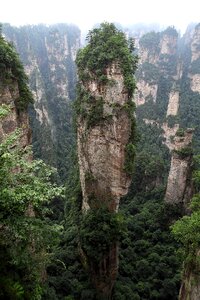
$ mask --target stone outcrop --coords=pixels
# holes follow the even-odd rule
[[[195,29],[194,33],[192,37],[191,50],[192,55],[191,62],[193,62],[200,58],[200,53],[199,49],[200,41],[200,24],[198,24]]]
[[[174,142],[173,140],[175,136],[177,131],[179,128],[179,124],[175,124],[173,127],[169,127],[167,122],[164,122],[161,127],[163,130],[163,137],[166,139],[163,141],[163,145],[164,143],[168,148],[170,151],[174,150],[175,147]]]
[[[174,55],[176,54],[177,46],[177,37],[176,35],[172,35],[167,33],[164,33],[161,39],[160,44],[160,54],[166,55]]]
[[[199,300],[200,290],[200,282],[198,274],[199,274],[199,267],[197,267],[197,270],[194,270],[194,267],[188,266],[184,266],[184,269],[182,282],[179,294],[179,300]],[[200,251],[198,251],[197,255],[196,253],[197,264],[198,264],[200,253]]]
[[[146,62],[147,61],[152,64],[156,64],[159,58],[158,52],[156,51],[148,51],[150,50],[144,47],[141,47],[140,50],[140,62],[141,64]]]
[[[137,84],[137,90],[134,99],[136,106],[144,105],[143,104],[149,100],[147,99],[152,99],[153,102],[156,102],[156,100],[158,85],[156,84],[151,84],[143,80],[139,80]]]
[[[181,134],[181,136],[175,136],[174,141],[174,149],[172,155],[171,164],[166,191],[165,198],[166,203],[175,204],[182,204],[186,208],[188,203],[191,198],[192,194],[191,169],[191,164],[192,156],[191,145],[193,133],[193,129],[187,129],[184,134]]]
[[[87,267],[90,271],[91,279],[97,293],[100,297],[96,298],[110,300],[112,297],[112,291],[118,272],[118,242],[120,233],[117,229],[119,225],[114,225],[116,232],[112,235],[112,221],[117,215],[120,199],[123,196],[127,194],[131,179],[131,175],[135,150],[134,143],[134,104],[131,99],[134,87],[134,80],[132,76],[134,69],[134,59],[136,59],[128,50],[120,60],[117,51],[122,52],[117,41],[121,40],[122,47],[127,47],[127,42],[125,36],[118,32],[114,25],[105,23],[100,28],[91,34],[91,39],[86,47],[80,51],[77,58],[78,74],[80,79],[77,90],[76,110],[77,114],[77,135],[78,157],[82,195],[82,205],[83,225],[86,218],[91,215],[96,219],[98,215],[99,224],[103,221],[100,231],[105,227],[110,228],[109,233],[105,233],[106,242],[102,240],[102,246],[97,246],[98,252],[97,259],[95,259],[84,242],[81,243],[81,258],[85,257]],[[92,223],[86,223],[86,230],[92,235],[94,231]],[[88,242],[94,253],[94,242]],[[109,61],[101,60],[108,55],[110,57]],[[102,48],[99,41],[105,40]],[[113,52],[108,49],[113,44]],[[128,66],[124,71],[123,64]],[[94,236],[99,236],[97,231]]]
[[[199,52],[200,46],[200,24],[198,24],[195,28],[195,29],[191,38],[191,43],[190,47],[191,51],[191,66],[189,75],[188,75],[191,80],[190,86],[192,91],[194,92],[198,92],[200,95],[200,50]]]
[[[191,79],[191,89],[193,92],[197,92],[200,93],[200,72],[199,74],[189,75],[189,76]]]
[[[115,81],[114,87],[105,86],[102,89],[97,86],[96,82],[90,82],[86,87],[87,91],[96,99],[100,97],[104,98],[102,121],[88,129],[87,121],[79,120],[78,123],[78,151],[80,171],[80,177],[83,196],[83,209],[88,209],[93,206],[91,198],[100,200],[101,202],[110,200],[108,205],[111,211],[117,211],[119,203],[120,197],[127,193],[130,182],[130,176],[128,176],[124,169],[125,159],[125,148],[128,143],[131,129],[131,124],[126,111],[122,109],[126,104],[128,100],[128,96],[124,91],[123,77],[121,71],[116,65],[113,65],[107,69],[107,74],[109,78]]]
[[[28,114],[27,112],[19,112],[16,107],[15,103],[19,97],[19,91],[17,82],[13,80],[8,84],[2,84],[2,82],[0,82],[0,105],[5,104],[9,106],[10,107],[10,111],[8,115],[4,117],[0,120],[0,142],[1,142],[18,128],[22,129],[21,130],[19,143],[20,147],[24,148],[29,145],[30,145],[31,141],[31,130],[30,130]]]
[[[178,112],[179,104],[179,91],[171,91],[169,95],[169,99],[167,111],[167,116],[172,115],[172,116],[176,116]]]
[[[159,90],[159,83],[160,75],[164,76],[169,77],[167,64],[168,65],[170,64],[172,59],[174,60],[177,54],[178,35],[174,29],[170,29],[163,32],[164,33],[152,35],[152,40],[153,41],[149,40],[149,45],[147,42],[140,44],[139,51],[140,62],[138,70],[137,87],[136,94],[134,100],[137,106],[143,105],[151,99],[156,103],[158,88]],[[176,115],[178,108],[177,93],[172,90],[169,96],[169,106],[167,114],[170,115]],[[178,81],[182,73],[182,65],[177,63],[177,65],[175,62],[173,75]],[[156,75],[156,80],[154,77],[156,71],[161,73]],[[148,70],[142,70],[144,65]],[[145,72],[148,72],[147,76],[145,76]],[[155,39],[157,39],[157,43],[156,45]]]

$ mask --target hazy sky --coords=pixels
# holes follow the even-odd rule
[[[67,23],[74,23],[84,30],[92,27],[93,24],[104,21],[113,22],[118,22],[123,25],[132,24],[140,22],[149,23],[159,23],[162,25],[174,25],[179,29],[185,30],[188,23],[193,22],[200,22],[200,0],[194,0],[142,0],[75,0],[2,0],[0,7],[0,22],[8,22],[14,25],[45,23],[49,24],[62,22]]]

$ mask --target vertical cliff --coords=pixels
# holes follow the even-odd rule
[[[167,188],[165,196],[165,201],[170,204],[177,204],[183,209],[188,211],[188,206],[193,193],[192,180],[192,152],[199,155],[200,147],[200,126],[199,122],[200,106],[200,98],[199,81],[200,67],[199,63],[200,51],[200,27],[199,24],[195,27],[190,27],[182,38],[172,28],[160,33],[153,32],[145,35],[140,39],[139,50],[141,57],[139,68],[137,73],[138,83],[138,89],[136,101],[137,108],[136,113],[139,126],[142,130],[144,147],[145,143],[149,153],[156,154],[164,160],[166,165],[170,158],[169,154],[171,154],[171,166],[169,166],[169,177],[166,167],[165,174],[167,181]],[[184,266],[182,285],[179,297],[181,299],[199,299],[199,267],[186,263]],[[199,256],[198,251],[189,256],[198,261]],[[154,135],[154,139],[149,137],[150,133]],[[186,128],[194,128],[194,130],[188,129]]]
[[[119,238],[117,234],[118,221],[116,221],[116,227],[112,228],[113,221],[116,217],[116,213],[118,210],[120,198],[127,193],[131,178],[130,176],[135,152],[134,141],[134,106],[132,100],[132,96],[134,89],[134,84],[133,75],[136,65],[136,59],[131,53],[128,42],[123,33],[117,30],[114,25],[105,23],[99,29],[95,29],[88,35],[88,45],[78,53],[77,60],[79,80],[78,89],[78,95],[76,104],[77,118],[77,139],[81,186],[83,196],[82,207],[83,219],[88,220],[89,215],[101,216],[99,222],[100,226],[99,231],[103,230],[106,236],[92,246],[86,237],[86,232],[82,238],[82,249],[87,259],[92,276],[92,280],[97,291],[106,299],[111,299],[112,289],[117,275],[118,263],[118,249],[117,242]],[[83,225],[86,231],[93,231],[92,224],[87,223],[87,227]],[[99,260],[94,259],[93,254],[97,252],[100,256]],[[106,226],[111,229],[106,232]],[[112,234],[112,229],[116,232]],[[91,248],[91,252],[87,251]]]
[[[119,64],[114,63],[105,69],[105,76],[114,83],[110,84],[99,84],[94,79],[83,85],[85,90],[91,97],[91,101],[86,107],[88,118],[78,118],[78,124],[77,137],[80,171],[80,177],[83,195],[83,209],[88,209],[98,204],[94,199],[101,199],[102,204],[105,201],[111,211],[118,211],[120,197],[127,193],[130,182],[130,178],[125,169],[125,163],[126,147],[129,142],[129,138],[131,133],[131,122],[127,108],[129,99],[128,93],[125,89],[124,82],[124,78]]]
[[[198,118],[200,111],[199,99],[200,95],[198,88],[199,64],[199,24],[194,28],[190,28],[183,37],[180,37],[174,28],[170,27],[162,32],[150,32],[146,34],[139,39],[139,58],[140,56],[139,66],[136,74],[137,80],[137,91],[135,101],[137,107],[136,114],[138,121],[138,125],[141,130],[141,134],[145,136],[147,132],[146,140],[144,139],[144,143],[152,143],[149,137],[149,131],[153,132],[157,137],[156,148],[152,145],[150,150],[153,154],[157,154],[164,160],[170,161],[170,153],[175,147],[173,140],[179,128],[195,128],[193,142],[194,154],[198,153],[200,149],[199,139],[200,135],[200,128]]]
[[[31,124],[33,135],[33,146],[34,156],[41,158],[48,163],[58,168],[61,178],[65,178],[68,171],[69,171],[71,162],[70,157],[70,150],[74,141],[72,126],[72,121],[71,102],[75,97],[76,72],[75,59],[77,50],[80,46],[79,42],[80,38],[80,31],[76,26],[64,24],[58,24],[49,26],[41,25],[31,26],[13,27],[6,25],[3,26],[5,37],[14,43],[19,53],[30,81],[30,85],[34,98],[34,108],[30,110]]]
[[[27,84],[27,78],[25,74],[22,66],[17,54],[12,46],[5,41],[3,37],[0,36],[0,77],[0,102],[1,108],[7,110],[6,114],[2,116],[0,123],[0,143],[9,135],[15,132],[17,128],[21,129],[19,144],[20,142],[20,147],[24,148],[30,144],[31,140],[31,133],[29,124],[29,120],[27,111],[28,105],[33,100],[31,94],[28,89]]]
[[[150,32],[141,37],[139,41],[139,48],[140,64],[136,75],[137,77],[137,85],[138,91],[135,100],[137,107],[137,115],[141,122],[144,122],[152,125],[152,127],[156,125],[160,130],[164,138],[162,142],[166,145],[170,151],[172,148],[171,139],[175,134],[179,126],[177,122],[175,121],[178,114],[179,104],[179,82],[181,75],[181,65],[179,60],[178,43],[178,34],[174,28],[170,27],[162,32]]]
[[[199,275],[199,267],[196,266],[184,265],[184,270],[183,275],[181,288],[179,294],[179,300],[198,300],[200,295],[200,283],[198,273]],[[199,256],[199,252],[198,252],[195,254],[197,259],[197,266],[198,264]]]
[[[165,202],[172,204],[181,204],[186,210],[190,200],[192,196],[193,191],[192,186],[192,150],[191,146],[193,133],[193,129],[188,129],[184,132],[177,132],[177,135],[175,136],[173,145],[174,145],[172,154],[171,165],[169,173],[167,187],[165,197]]]

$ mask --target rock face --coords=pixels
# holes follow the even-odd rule
[[[165,122],[163,123],[161,128],[163,129],[163,136],[165,139],[165,141],[163,141],[163,145],[164,143],[170,151],[174,150],[175,144],[174,146],[173,138],[175,137],[176,133],[179,128],[179,124],[175,124],[173,127],[169,127],[167,122]]]
[[[177,91],[171,91],[169,97],[169,101],[167,111],[167,116],[171,115],[176,116],[178,112],[179,104],[179,92]]]
[[[125,148],[129,141],[131,129],[131,123],[127,111],[123,109],[128,101],[128,96],[125,90],[122,73],[117,64],[113,64],[111,67],[106,69],[106,74],[108,78],[114,82],[114,86],[104,85],[98,85],[96,81],[91,81],[84,87],[90,94],[96,102],[103,98],[102,106],[102,110],[97,113],[101,114],[101,120],[91,126],[88,125],[88,119],[78,118],[77,139],[81,186],[83,196],[82,209],[84,211],[93,208],[97,208],[105,205],[111,212],[116,212],[118,209],[120,197],[127,193],[130,182],[130,178],[124,170],[125,160]],[[110,299],[110,295],[118,272],[118,248],[117,243],[113,243],[105,257],[98,265],[98,270],[91,262],[91,269],[94,285],[106,298],[104,299]],[[89,112],[92,107],[87,107]]]
[[[190,267],[186,268],[185,269],[183,275],[182,283],[181,288],[179,294],[179,300],[199,300],[200,290],[200,282],[197,274],[194,273],[194,269],[193,271]],[[197,253],[196,255],[198,259],[200,254],[200,253]]]
[[[200,93],[200,74],[193,74],[195,75],[190,75],[191,81],[191,89],[193,92],[197,92]]]
[[[200,56],[199,52],[200,42],[200,27],[199,23],[196,27],[186,33],[181,40],[174,28],[169,28],[162,32],[158,33],[152,32],[147,34],[140,38],[139,43],[139,52],[140,62],[138,70],[136,74],[137,78],[137,90],[135,98],[136,108],[136,113],[138,124],[142,121],[153,129],[155,124],[158,129],[163,131],[158,137],[161,141],[167,147],[170,152],[174,149],[173,139],[176,133],[179,128],[190,128],[194,126],[199,127],[197,112],[195,118],[193,113],[187,111],[198,110],[200,93]],[[194,133],[195,141],[199,141],[198,133],[200,129],[196,129]]]
[[[78,157],[82,195],[82,220],[80,232],[82,232],[80,244],[81,258],[85,257],[85,267],[90,270],[91,279],[97,294],[97,299],[112,299],[112,291],[118,272],[118,242],[120,238],[120,225],[118,220],[114,221],[118,216],[119,199],[126,194],[131,181],[131,175],[135,153],[135,130],[134,105],[132,98],[135,85],[133,75],[135,71],[137,59],[132,52],[125,35],[112,24],[104,23],[99,26],[101,27],[90,32],[88,36],[88,44],[78,53],[77,62],[79,81],[77,87],[77,99],[75,104],[77,120],[77,135]],[[93,220],[98,220],[98,230],[94,229]],[[95,237],[88,240],[88,234]],[[103,230],[105,239],[101,239]],[[96,241],[96,246],[94,240],[99,237]]]
[[[147,100],[149,97],[155,104],[156,100],[158,86],[155,84],[151,84],[147,82],[143,81],[145,80],[140,80],[137,84],[137,91],[134,100],[137,106],[143,105]]]
[[[128,192],[128,188],[130,184],[130,177],[126,172],[124,168],[125,164],[126,146],[128,144],[131,131],[131,122],[127,110],[125,108],[128,102],[128,95],[125,88],[123,76],[121,70],[117,64],[113,64],[106,69],[106,76],[115,83],[112,86],[108,85],[99,85],[96,81],[91,81],[83,86],[92,97],[93,101],[100,101],[97,99],[103,99],[102,104],[102,110],[98,112],[101,116],[101,119],[89,126],[87,119],[82,118],[78,118],[77,139],[79,164],[80,172],[80,178],[83,197],[82,206],[82,210],[85,212],[90,209],[97,208],[103,206],[107,207],[110,212],[117,212],[119,204],[120,198]],[[94,285],[105,297],[105,299],[110,299],[110,295],[118,272],[118,246],[116,242],[111,245],[107,254],[97,267],[91,263],[91,271]],[[87,108],[88,112],[92,109],[90,105]]]
[[[57,167],[62,179],[65,178],[71,163],[68,157],[73,143],[71,102],[75,97],[76,72],[75,59],[77,50],[80,46],[80,31],[76,26],[64,24],[59,24],[48,26],[43,25],[31,26],[23,26],[19,28],[6,25],[3,27],[6,38],[14,43],[19,53],[29,79],[31,89],[34,96],[34,108],[30,112],[31,125],[33,134],[33,146],[34,156],[42,159],[49,164]]]
[[[27,112],[19,112],[16,107],[15,104],[16,101],[19,97],[19,91],[17,82],[13,80],[8,84],[6,85],[0,81],[0,105],[5,104],[9,106],[11,110],[9,114],[1,119],[0,122],[0,143],[10,134],[14,132],[17,128],[21,129],[20,139],[19,141],[20,147],[24,148],[29,145],[30,145],[31,141],[31,130],[30,130],[28,114]]]
[[[189,77],[191,80],[190,86],[192,91],[200,93],[200,53],[199,49],[200,45],[200,24],[198,24],[195,28],[193,35],[192,34],[190,43],[191,59],[191,65],[190,70]]]
[[[171,32],[165,31],[163,35],[160,42],[160,53],[163,55],[174,55],[176,54],[177,46],[177,35],[171,34],[169,33]]]
[[[111,211],[117,211],[119,203],[120,197],[127,193],[130,182],[130,176],[128,176],[124,169],[125,159],[125,148],[128,143],[131,129],[131,124],[126,111],[118,109],[124,107],[128,100],[127,94],[124,91],[123,77],[121,71],[115,64],[106,70],[109,78],[115,81],[114,87],[108,87],[99,88],[95,82],[90,82],[86,87],[87,91],[96,99],[101,97],[104,99],[102,121],[89,129],[86,121],[84,122],[79,120],[78,125],[78,151],[80,170],[80,177],[83,196],[83,209],[87,210],[92,207],[91,198],[102,199],[99,201],[109,201],[109,207]]]
[[[175,135],[179,125],[178,123],[168,124],[168,117],[177,117],[179,108],[180,100],[179,91],[177,87],[182,75],[182,65],[178,58],[178,34],[174,28],[169,28],[160,33],[151,32],[141,38],[139,44],[140,45],[139,50],[140,64],[136,74],[137,78],[137,92],[135,98],[136,107],[138,107],[136,114],[138,119],[147,120],[151,120],[150,125],[154,126],[154,124],[163,131],[162,136],[163,138],[162,143],[171,151],[173,148],[172,139]]]
[[[199,43],[200,45],[200,24],[198,24],[195,29],[194,33],[192,37],[191,50],[192,56],[191,60],[192,62],[195,61],[200,58]]]
[[[175,136],[174,143],[174,150],[172,155],[171,164],[168,180],[166,192],[165,197],[165,202],[173,204],[183,204],[186,209],[188,203],[191,198],[192,194],[191,177],[191,159],[192,161],[191,145],[193,133],[193,129],[189,129],[181,136]]]

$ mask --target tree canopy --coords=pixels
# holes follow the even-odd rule
[[[94,79],[101,83],[107,83],[107,78],[105,73],[105,69],[113,63],[118,63],[123,72],[125,85],[128,91],[129,96],[132,97],[135,86],[135,82],[133,76],[136,69],[137,63],[137,56],[132,54],[133,48],[133,40],[128,40],[123,32],[117,29],[114,24],[102,23],[99,28],[96,28],[90,31],[87,37],[87,46],[82,49],[78,52],[76,61],[78,68],[78,73],[80,80],[85,81],[92,79]]]

